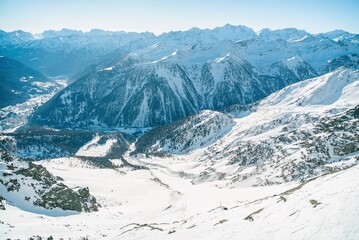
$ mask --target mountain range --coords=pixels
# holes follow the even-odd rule
[[[358,206],[359,118],[359,35],[339,30],[327,33],[313,34],[293,28],[277,30],[264,29],[257,33],[245,26],[227,25],[209,30],[194,28],[187,31],[171,32],[162,34],[113,32],[98,30],[84,32],[65,29],[34,34],[18,31],[8,33],[0,31],[0,86],[7,94],[1,96],[0,121],[5,130],[0,135],[0,210],[4,217],[0,224],[6,237],[15,238],[51,239],[55,238],[94,239],[226,239],[251,238],[300,239],[306,238],[327,239],[357,239]],[[58,79],[67,79],[67,84]]]
[[[358,70],[341,68],[335,71],[319,77],[306,80],[289,86],[246,108],[233,106],[226,114],[207,110],[165,126],[152,129],[136,141],[134,154],[144,153],[153,155],[166,154],[183,155],[195,162],[202,163],[190,171],[193,173],[197,167],[198,174],[192,175],[193,182],[212,181],[226,179],[231,186],[236,183],[254,185],[276,184],[294,180],[298,181],[353,165],[358,159],[359,143],[359,97],[359,79]]]
[[[85,129],[114,129],[122,127],[152,127],[167,124],[206,109],[220,110],[235,104],[247,104],[255,102],[288,85],[327,73],[341,66],[356,66],[359,50],[358,35],[340,31],[318,34],[311,34],[302,30],[292,29],[274,30],[264,29],[256,33],[249,27],[227,25],[210,30],[194,28],[186,31],[164,33],[158,36],[148,33],[130,33],[95,30],[86,33],[71,30],[49,31],[36,36],[23,33],[3,33],[0,43],[0,54],[5,54],[37,67],[48,74],[53,74],[36,61],[21,54],[25,53],[41,61],[45,61],[36,50],[46,51],[46,57],[50,57],[52,52],[56,54],[56,58],[46,59],[48,68],[55,60],[57,68],[67,72],[56,73],[72,76],[70,85],[37,110],[30,121],[30,125],[43,125],[56,128]],[[62,55],[75,60],[84,65],[75,70],[61,64],[77,65],[68,60],[62,59]],[[86,60],[96,56],[96,60]]]

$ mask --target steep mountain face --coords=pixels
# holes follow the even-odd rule
[[[250,64],[250,63],[235,56],[233,57],[231,53],[229,53],[221,58],[209,62],[204,65],[201,71],[201,77],[200,82],[202,87],[203,101],[203,108],[216,109],[220,109],[231,105],[240,103],[244,104],[257,101],[275,90],[272,88],[262,88],[261,84],[258,80],[258,75],[254,66]]]
[[[0,98],[0,108],[24,102],[35,96],[40,95],[46,94],[51,92],[55,89],[59,88],[59,85],[55,82],[46,77],[41,73],[19,62],[6,57],[0,57],[0,89],[1,93]]]
[[[335,71],[319,77],[293,84],[248,107],[242,106],[235,107],[225,110],[229,113],[233,112],[235,124],[230,131],[218,137],[208,146],[192,148],[188,148],[186,159],[201,163],[197,170],[192,169],[190,175],[193,183],[223,179],[228,180],[230,185],[242,184],[247,185],[260,185],[273,184],[302,179],[339,170],[353,165],[358,161],[359,141],[359,97],[359,70],[340,68]],[[178,124],[172,124],[166,127],[156,128],[139,139],[137,143],[139,152],[158,155],[158,153],[177,153],[182,146],[191,145],[196,136],[196,123],[190,120],[200,118],[200,114]],[[176,134],[176,130],[187,126],[195,126],[187,129],[184,134]]]
[[[342,66],[348,68],[359,69],[359,55],[357,54],[351,54],[349,55],[341,56],[330,61],[327,67],[327,71],[329,72],[334,70]]]
[[[247,104],[257,101],[290,84],[320,75],[336,67],[349,65],[349,59],[338,61],[329,68],[328,61],[359,52],[359,44],[352,38],[344,37],[347,41],[337,41],[338,34],[332,35],[315,35],[296,29],[286,29],[273,31],[266,29],[256,34],[248,27],[227,25],[220,28],[202,30],[194,28],[187,31],[169,32],[156,37],[148,34],[131,34],[94,31],[87,33],[67,31],[44,33],[40,40],[29,40],[24,42],[38,46],[38,41],[46,42],[61,38],[64,43],[77,46],[69,49],[77,52],[89,44],[92,49],[114,38],[118,40],[114,54],[108,50],[99,52],[98,64],[94,64],[77,74],[78,80],[73,78],[71,84],[35,113],[30,124],[37,124],[60,128],[73,128],[80,129],[98,127],[102,129],[124,127],[151,127],[170,123],[205,109],[216,110],[226,108],[234,104]],[[108,52],[107,58],[103,52]]]
[[[257,74],[256,68],[246,61],[226,54],[226,57],[205,63],[200,69],[194,66],[184,66],[175,61],[162,61],[145,64],[127,58],[111,68],[106,68],[88,75],[66,88],[47,103],[39,108],[31,120],[29,124],[39,124],[59,128],[88,128],[100,126],[104,128],[125,126],[138,127],[151,127],[170,123],[195,113],[202,109],[221,109],[237,103],[246,104],[256,101],[289,84],[313,76],[315,72],[309,71],[300,64],[293,69],[283,66],[281,70],[286,71],[272,77]],[[300,71],[301,75],[295,75]]]
[[[298,56],[294,56],[294,57],[274,63],[271,67],[271,71],[272,75],[278,78],[283,80],[283,84],[285,85],[289,85],[293,83],[298,82],[304,79],[312,78],[318,76],[316,72],[309,64],[299,57]]]
[[[195,113],[199,107],[199,97],[192,83],[185,73],[178,65],[174,64],[159,63],[151,66],[135,66],[124,69],[119,66],[110,71],[105,70],[91,74],[77,81],[68,88],[65,89],[44,105],[40,107],[35,115],[31,120],[31,123],[43,124],[50,126],[76,128],[90,128],[95,126],[106,127],[116,127],[123,126],[144,127],[160,125],[180,119],[188,115]]]

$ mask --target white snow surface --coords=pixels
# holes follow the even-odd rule
[[[110,150],[113,144],[117,142],[117,140],[115,139],[107,139],[105,143],[104,144],[100,144],[99,142],[101,138],[99,135],[96,135],[92,140],[79,149],[77,153],[76,152],[76,156],[80,156],[97,157],[103,157],[107,155],[107,154]]]
[[[359,218],[359,181],[358,177],[359,169],[357,165],[347,170],[321,177],[300,186],[291,183],[277,186],[246,188],[217,188],[217,182],[193,185],[187,180],[165,173],[159,169],[124,172],[108,169],[94,169],[78,164],[78,160],[61,158],[42,162],[43,165],[53,173],[64,178],[65,184],[71,187],[77,185],[87,186],[102,206],[98,212],[56,217],[27,212],[5,203],[6,210],[2,212],[2,222],[0,228],[2,237],[26,239],[35,235],[46,237],[80,239],[84,237],[91,239],[248,239],[352,239],[357,239],[359,232],[357,225]],[[293,193],[283,193],[291,188]],[[253,220],[246,220],[250,214]],[[316,200],[319,204],[315,205]]]
[[[359,70],[353,70],[340,68],[340,69],[322,76],[297,83],[289,86],[267,97],[261,104],[263,106],[290,107],[303,106],[316,106],[345,107],[359,105]]]

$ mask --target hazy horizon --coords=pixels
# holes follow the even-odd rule
[[[94,0],[62,1],[55,0],[51,1],[2,0],[0,4],[0,29],[9,32],[19,30],[34,33],[40,33],[47,30],[60,30],[65,28],[87,32],[93,29],[100,29],[110,31],[141,32],[151,32],[157,35],[172,31],[185,31],[195,27],[202,29],[211,29],[222,26],[228,23],[235,26],[242,25],[252,28],[256,32],[266,28],[273,30],[287,28],[296,28],[315,34],[339,29],[353,33],[359,33],[359,2],[354,0],[330,1],[320,0],[309,2],[297,1],[283,1],[279,0],[267,1],[253,0],[249,2],[243,1],[224,0],[219,2],[212,0],[203,1],[177,0],[172,1],[156,0],[149,1],[143,0],[108,0],[98,1]]]
[[[257,33],[265,29],[270,29],[271,31],[287,29],[294,28],[296,29],[305,31],[311,34],[318,34],[330,32],[338,30],[347,32],[355,34],[359,34],[359,33],[349,31],[345,29],[334,29],[327,31],[320,32],[314,33],[307,30],[293,27],[281,28],[274,29],[268,28],[264,28],[257,30],[254,29],[249,26],[243,25],[236,25],[228,23],[227,23],[223,25],[210,28],[202,28],[194,26],[190,28],[181,30],[172,30],[164,32],[158,33],[153,32],[149,31],[129,31],[118,29],[120,30],[111,30],[98,28],[94,28],[87,30],[76,29],[70,28],[50,29],[47,29],[41,32],[35,32],[27,31],[22,29],[18,29],[10,31],[6,31],[6,30],[0,28],[0,30],[4,31],[8,33],[12,32],[21,31],[27,32],[33,34],[33,35],[40,34],[47,31],[57,31],[67,30],[78,31],[84,33],[88,33],[94,30],[99,30],[109,32],[121,32],[132,33],[130,32],[137,33],[152,33],[156,35],[157,36],[171,32],[175,32],[180,31],[185,32],[196,28],[202,30],[212,30],[216,28],[220,28],[225,26],[226,25],[231,25],[236,27],[240,26],[244,26],[250,28],[256,33]]]

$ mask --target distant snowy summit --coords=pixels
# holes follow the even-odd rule
[[[246,44],[246,41],[256,41],[265,42],[282,41],[285,46],[285,42],[307,43],[311,42],[314,48],[316,44],[327,45],[332,41],[346,45],[359,42],[359,35],[340,30],[318,34],[311,34],[305,31],[292,28],[277,30],[264,29],[258,32],[254,32],[251,28],[244,26],[235,26],[227,24],[213,29],[206,29],[192,28],[186,31],[173,31],[156,36],[155,34],[148,32],[139,33],[119,31],[114,32],[97,29],[93,29],[89,32],[67,29],[63,29],[58,31],[50,30],[35,34],[30,33],[19,30],[11,32],[0,31],[0,54],[12,58],[41,71],[49,76],[62,75],[73,75],[90,65],[122,53],[127,53],[160,43],[173,44],[182,46],[205,43],[206,44],[229,41],[241,44]]]

